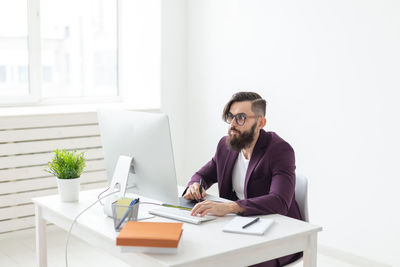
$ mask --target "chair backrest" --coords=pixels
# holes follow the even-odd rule
[[[308,205],[308,181],[306,177],[302,175],[296,175],[295,197],[297,203],[299,207],[302,217],[305,221],[309,222]]]

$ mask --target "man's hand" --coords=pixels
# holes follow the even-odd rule
[[[196,215],[200,215],[202,217],[208,214],[210,214],[218,216],[223,216],[229,213],[240,213],[245,211],[245,209],[240,206],[236,203],[235,202],[223,203],[206,200],[195,205],[191,212],[191,215],[196,216]]]
[[[198,183],[192,183],[194,184],[190,185],[186,192],[184,196],[185,199],[190,200],[194,200],[198,201],[202,199],[206,196],[206,192],[203,187],[202,192],[201,196],[200,194],[200,184]]]

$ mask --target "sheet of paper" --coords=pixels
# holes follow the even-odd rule
[[[242,227],[255,219],[254,217],[248,217],[236,216],[228,223],[223,227],[222,231],[227,232],[244,234],[263,235],[271,226],[274,222],[274,220],[270,219],[261,219],[256,222],[253,224],[245,228]]]

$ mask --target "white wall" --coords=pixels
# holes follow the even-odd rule
[[[120,29],[120,54],[119,56],[121,69],[119,69],[120,81],[119,87],[125,103],[139,109],[159,108],[160,104],[161,68],[161,4],[160,0],[123,0],[118,2],[120,3],[120,19],[119,23]]]
[[[399,211],[400,196],[397,192],[400,188],[398,165],[400,143],[398,139],[400,132],[397,116],[400,112],[398,104],[400,81],[400,1],[373,1],[357,0],[319,1],[189,0],[187,10],[187,76],[186,119],[184,151],[185,161],[184,176],[188,177],[213,156],[218,139],[226,133],[227,127],[221,120],[222,107],[234,92],[240,90],[254,90],[263,95],[268,101],[267,129],[275,131],[292,144],[296,152],[298,170],[308,175],[310,183],[310,212],[312,222],[323,226],[324,230],[320,236],[320,243],[341,250],[382,263],[399,266],[398,247],[400,218]]]
[[[184,153],[185,137],[184,133],[185,111],[186,83],[186,0],[169,0],[167,1],[161,1],[161,27],[162,31],[161,38],[161,110],[169,116],[171,132],[178,183],[183,185],[185,179],[183,174],[184,166]]]
[[[177,176],[180,184],[184,184],[183,172],[184,166],[184,125],[185,117],[184,113],[186,81],[186,0],[123,0],[121,4],[121,78],[120,86],[125,104],[140,109],[157,109],[161,107],[161,111],[168,115],[169,119],[175,159]]]

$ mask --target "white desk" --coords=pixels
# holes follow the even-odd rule
[[[184,229],[177,254],[170,255],[135,253],[120,253],[119,249],[115,244],[117,234],[114,230],[112,219],[104,215],[102,207],[99,203],[80,216],[73,228],[72,234],[96,247],[101,248],[132,266],[222,266],[243,266],[258,263],[304,250],[304,267],[316,267],[317,233],[323,228],[281,215],[267,215],[262,217],[275,219],[275,223],[264,236],[256,236],[236,234],[222,232],[222,227],[233,217],[229,216],[219,218],[215,220],[196,225],[184,223],[183,228]],[[99,189],[80,192],[80,202],[70,203],[62,203],[57,195],[34,198],[36,217],[36,245],[39,267],[47,267],[46,221],[68,230],[73,220],[77,214],[95,201],[100,191]],[[173,221],[165,218],[157,217],[148,220],[155,221]]]

